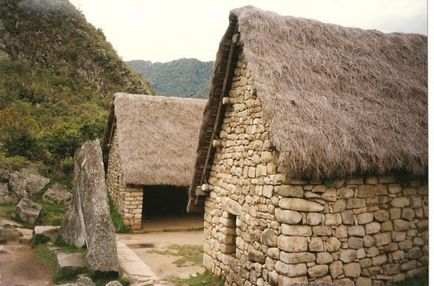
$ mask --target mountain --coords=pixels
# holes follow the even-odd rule
[[[150,81],[151,86],[158,94],[171,96],[207,98],[212,74],[213,62],[202,62],[196,59],[190,59],[185,58],[163,63],[159,62],[153,63],[149,61],[135,60],[127,62],[129,64]]]
[[[87,140],[101,137],[104,129],[109,104],[113,93],[119,91],[154,94],[146,80],[122,61],[101,31],[92,26],[78,10],[66,0],[0,0],[0,168],[16,168],[31,164],[40,166],[48,175],[62,178],[70,176],[72,172],[72,156],[77,147]]]

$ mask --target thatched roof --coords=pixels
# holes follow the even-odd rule
[[[125,183],[132,185],[166,185],[189,186],[193,171],[195,154],[201,120],[206,100],[169,97],[126,94],[117,92],[112,103],[105,138],[103,144],[106,148],[111,143],[114,126],[117,131],[119,142],[119,155]]]
[[[234,34],[240,33],[240,50],[244,55],[253,79],[253,85],[262,104],[265,119],[270,123],[272,141],[279,153],[279,169],[294,178],[341,177],[370,173],[381,174],[396,170],[403,170],[416,175],[424,174],[428,167],[427,104],[427,38],[421,35],[396,33],[386,34],[377,31],[343,27],[295,17],[285,17],[248,6],[231,11],[229,27],[221,42],[217,57],[209,100],[204,117],[203,128],[213,124],[216,118],[211,111],[220,100],[222,83],[226,72],[220,67],[229,61],[229,47]],[[198,148],[198,154],[207,139],[203,129]],[[201,182],[196,175],[193,185]],[[201,170],[196,170],[196,174],[202,174]],[[200,169],[200,161],[195,166]]]

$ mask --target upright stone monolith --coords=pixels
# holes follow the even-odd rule
[[[86,142],[77,152],[74,157],[74,192],[70,208],[66,215],[62,224],[60,232],[64,241],[78,247],[87,246],[87,253],[85,258],[89,268],[94,271],[109,272],[113,271],[117,272],[119,269],[116,244],[115,231],[110,215],[103,163],[102,158],[102,153],[99,140]]]

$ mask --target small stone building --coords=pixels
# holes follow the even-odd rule
[[[119,93],[114,96],[109,113],[108,122],[103,143],[104,149],[108,153],[107,186],[109,194],[127,226],[134,230],[141,229],[142,216],[170,214],[175,215],[185,213],[185,208],[188,198],[188,187],[191,181],[194,164],[194,154],[197,147],[197,139],[206,100],[169,97],[127,94]]]
[[[428,164],[427,109],[427,37],[414,34],[388,34],[321,23],[313,20],[281,16],[249,6],[231,11],[229,26],[220,44],[215,66],[210,94],[200,131],[194,176],[190,188],[189,211],[204,211],[205,224],[204,265],[208,270],[226,279],[226,285],[288,285],[311,282],[341,285],[380,285],[425,273],[428,263],[428,198],[427,175]]]

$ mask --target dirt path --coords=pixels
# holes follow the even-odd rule
[[[193,246],[202,247],[204,238],[203,231],[183,231],[181,232],[158,232],[139,234],[120,234],[116,237],[131,249],[145,264],[149,266],[154,273],[161,279],[169,277],[175,277],[186,278],[193,274],[200,273],[206,270],[200,265],[188,263],[180,267],[178,267],[175,262],[181,257],[172,255],[162,252],[167,252],[168,247],[172,245],[185,246]]]
[[[0,253],[0,286],[49,286],[54,285],[51,281],[52,273],[50,268],[38,261],[29,245],[14,243],[3,244],[8,253]]]

